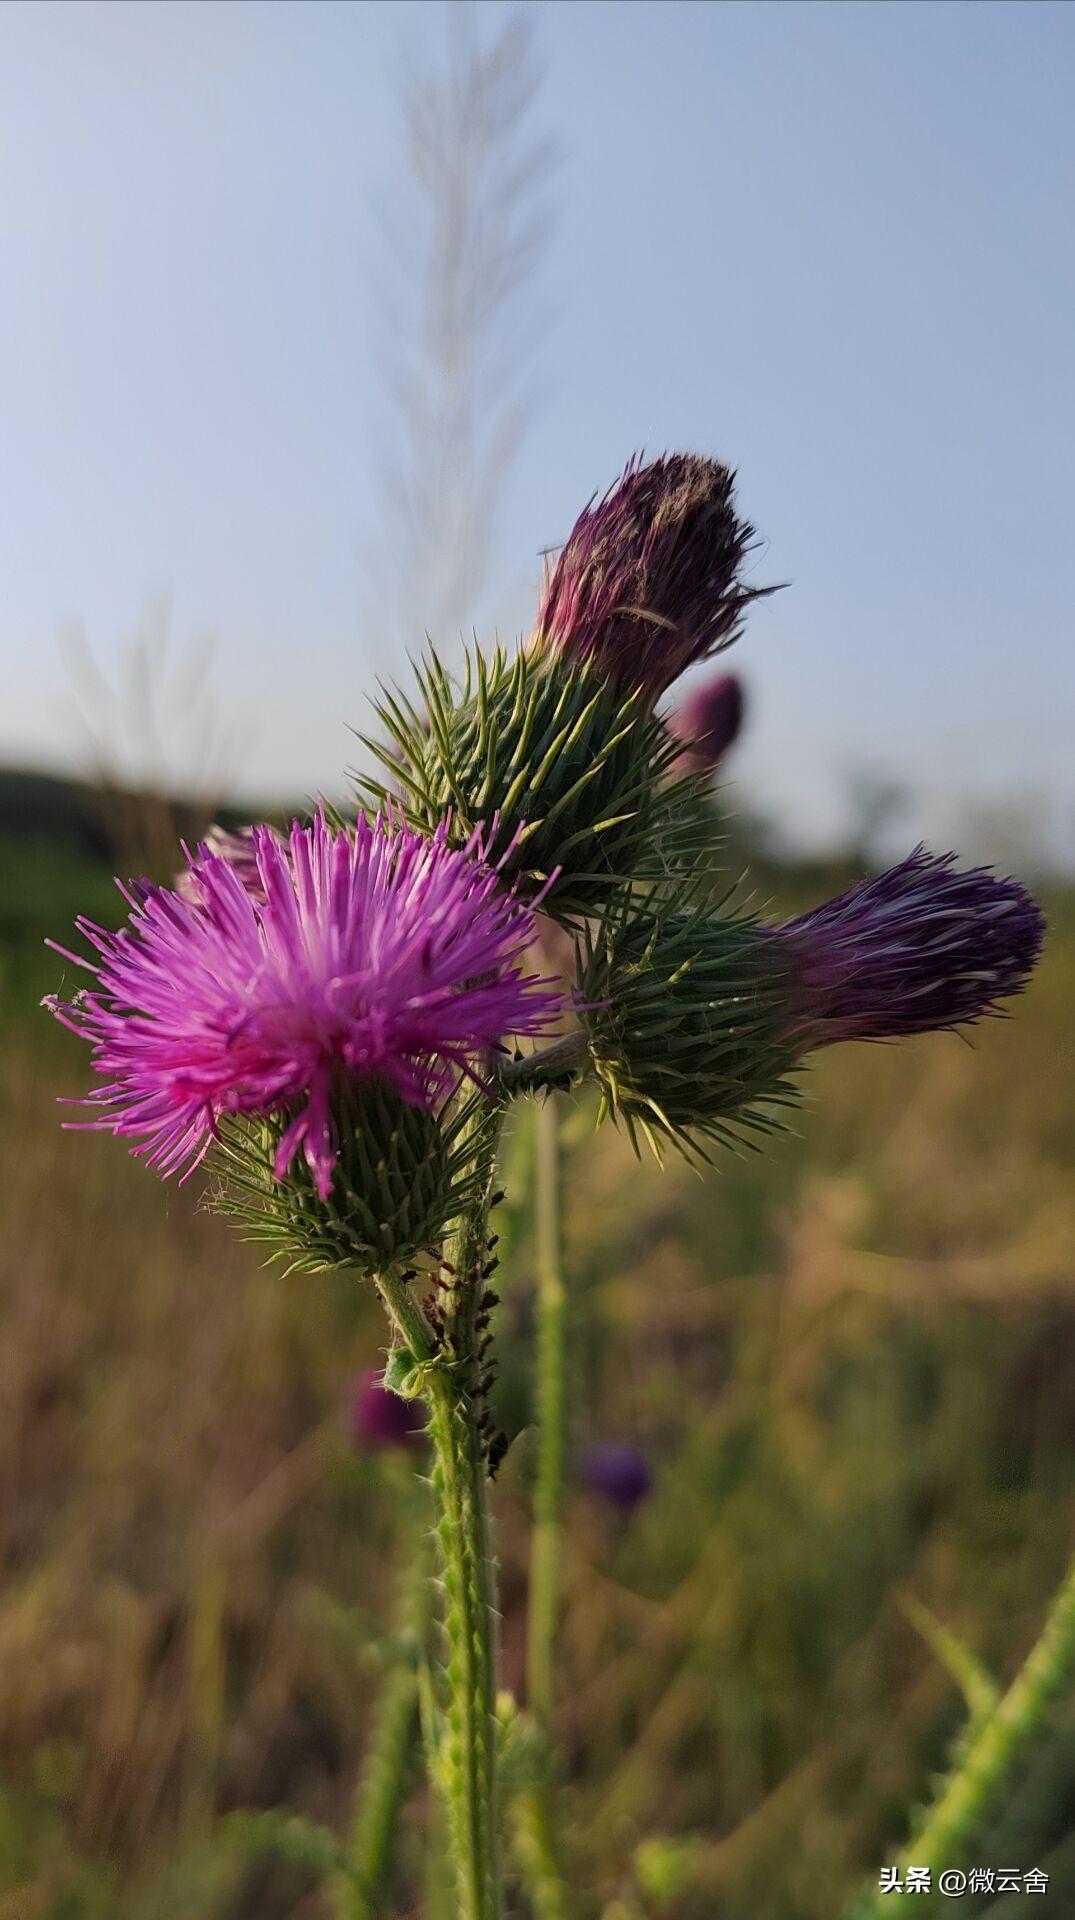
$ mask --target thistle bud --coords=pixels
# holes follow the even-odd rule
[[[606,930],[582,961],[580,989],[592,1065],[602,1092],[601,1113],[622,1122],[635,1146],[640,1131],[659,1155],[662,1138],[689,1149],[698,1136],[731,1144],[747,1129],[771,1130],[774,1122],[766,1109],[795,1100],[791,1073],[799,1055],[791,1031],[793,984],[790,961],[771,934],[752,919],[671,916],[656,922],[641,916]]]
[[[580,1478],[589,1491],[622,1513],[629,1514],[653,1491],[653,1475],[647,1459],[637,1448],[621,1442],[603,1441],[592,1445],[585,1450],[580,1464]]]
[[[396,696],[377,705],[389,743],[367,740],[383,771],[359,783],[363,804],[383,804],[391,797],[419,833],[447,832],[456,846],[479,834],[484,857],[524,901],[540,897],[543,912],[562,922],[602,912],[626,880],[658,879],[668,868],[674,832],[669,783],[679,746],[639,692],[624,692],[585,661],[570,665],[558,655],[532,647],[515,655],[468,656],[461,685],[453,684],[435,659],[420,671],[420,703],[413,707]]]
[[[581,513],[548,581],[538,613],[537,643],[577,663],[591,662],[604,677],[625,692],[640,690],[651,703],[688,667],[727,647],[737,637],[744,608],[761,590],[744,588],[738,575],[755,540],[754,528],[736,516],[733,471],[719,462],[695,455],[673,454],[645,464],[632,463],[608,493]]]
[[[248,1237],[269,1247],[271,1258],[286,1260],[290,1267],[315,1272],[337,1267],[354,1267],[374,1273],[406,1264],[442,1238],[448,1223],[466,1205],[470,1175],[461,1115],[438,1114],[407,1103],[396,1089],[382,1081],[351,1082],[340,1078],[331,1090],[329,1114],[337,1154],[327,1192],[305,1156],[298,1156],[281,1172],[280,1149],[290,1123],[287,1113],[224,1119],[213,1159],[217,1182],[212,1203],[244,1224]]]
[[[361,1451],[372,1452],[414,1447],[422,1437],[422,1412],[419,1402],[405,1400],[386,1388],[382,1371],[362,1372],[353,1383],[350,1393],[350,1429],[355,1444]]]
[[[1045,931],[1044,916],[1027,890],[1015,880],[997,878],[988,869],[957,870],[954,855],[932,856],[920,847],[901,863],[782,927],[777,936],[791,964],[795,982],[796,1025],[806,1048],[847,1039],[879,1040],[962,1026],[999,1011],[999,1003],[1022,990],[1039,955]]]
[[[676,768],[691,772],[706,773],[714,769],[734,742],[741,730],[745,704],[742,684],[736,675],[719,673],[698,685],[669,720],[669,730],[682,745]]]
[[[456,844],[479,829],[485,853],[525,900],[540,895],[545,912],[564,923],[602,914],[626,882],[662,882],[677,865],[695,865],[700,849],[694,770],[681,759],[681,743],[653,712],[659,695],[686,668],[734,640],[743,608],[762,590],[743,588],[738,575],[754,531],[735,516],[731,470],[698,456],[675,455],[628,469],[608,495],[580,517],[545,588],[533,639],[518,655],[468,656],[461,684],[454,684],[435,657],[420,671],[417,703],[395,694],[377,703],[386,741],[366,740],[382,771],[359,782],[363,805],[396,799],[411,825],[428,834],[447,816]]]
[[[662,1135],[689,1147],[701,1138],[731,1142],[745,1129],[773,1130],[779,1109],[796,1099],[793,1076],[806,1054],[820,1046],[849,1039],[878,1040],[969,1025],[1000,1010],[1000,1002],[1023,989],[1040,951],[1045,920],[1023,886],[980,869],[959,872],[951,855],[936,857],[919,849],[900,865],[779,928],[749,918],[637,917],[605,932],[601,948],[588,948],[581,984],[591,1059],[603,1093],[603,1111],[624,1122],[633,1140],[639,1128],[658,1150]]]

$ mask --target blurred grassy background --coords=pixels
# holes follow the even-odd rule
[[[626,1521],[576,1490],[570,1510],[559,1697],[577,1875],[593,1911],[767,1920],[826,1920],[896,1846],[963,1716],[956,1688],[905,1616],[902,1595],[923,1600],[1004,1676],[1029,1646],[1069,1552],[1075,1471],[1074,898],[1054,891],[1046,961],[1011,1023],[992,1022],[969,1048],[951,1037],[821,1056],[795,1133],[700,1180],[681,1166],[639,1168],[613,1133],[595,1138],[585,1104],[568,1117],[569,1255],[578,1313],[577,1444],[611,1435],[643,1446],[655,1470],[655,1494]],[[199,1212],[195,1190],[160,1186],[107,1137],[61,1133],[55,1096],[85,1084],[82,1052],[35,1007],[65,970],[40,944],[47,931],[66,938],[74,912],[113,913],[110,874],[92,834],[59,819],[36,842],[13,830],[0,840],[3,1343],[0,1347],[0,1917],[5,1920],[313,1919],[327,1911],[308,1873],[277,1861],[236,1867],[220,1821],[235,1807],[288,1806],[343,1830],[350,1813],[409,1515],[408,1465],[355,1453],[347,1433],[347,1383],[382,1347],[381,1310],[357,1285],[266,1272],[224,1224]],[[1068,1808],[1075,1793],[1075,1712],[1059,1709],[981,1850],[982,1862],[1046,1866],[1056,1895],[1075,1900]],[[502,1571],[506,1682],[521,1688],[529,1449],[525,1431],[509,1453],[494,1493]],[[508,1205],[501,1412],[509,1427],[523,1423],[530,1298],[529,1222]],[[413,1798],[392,1912],[427,1913],[418,1864],[423,1804]],[[847,874],[785,871],[766,878],[781,909],[822,896]],[[662,1892],[667,1863],[635,1848],[653,1834],[694,1836],[683,1887]]]

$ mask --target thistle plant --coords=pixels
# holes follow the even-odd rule
[[[385,691],[371,742],[381,772],[362,780],[356,817],[212,838],[191,854],[175,887],[124,886],[129,918],[117,933],[81,921],[88,956],[57,950],[93,978],[85,991],[47,1003],[91,1048],[98,1084],[74,1124],[116,1132],[163,1177],[208,1173],[208,1201],[293,1268],[347,1268],[381,1295],[389,1326],[382,1380],[362,1383],[355,1427],[372,1446],[426,1433],[437,1558],[439,1639],[421,1714],[431,1777],[442,1800],[461,1920],[501,1920],[508,1832],[536,1915],[566,1915],[571,1905],[557,1832],[560,1783],[552,1747],[561,1511],[569,1450],[571,1292],[560,1237],[559,1100],[588,1081],[633,1144],[700,1155],[772,1132],[799,1098],[805,1061],[819,1046],[970,1026],[1022,989],[1039,953],[1043,917],[1021,884],[918,850],[898,866],[785,925],[771,925],[721,894],[699,792],[739,722],[742,696],[727,675],[669,720],[660,704],[681,673],[730,645],[762,588],[743,579],[755,534],[736,509],[734,474],[714,460],[680,455],[628,467],[615,487],[581,514],[545,584],[531,638],[517,653],[471,651],[456,678],[430,654],[410,691]],[[538,1441],[527,1699],[522,1708],[498,1696],[495,1568],[486,1493],[504,1449],[487,1404],[500,1335],[495,1284],[498,1141],[509,1104],[537,1097]],[[584,1480],[625,1512],[649,1491],[646,1461],[607,1446],[582,1462]],[[573,988],[542,968],[550,922],[569,932],[575,949]],[[376,1807],[398,1808],[404,1716],[391,1718],[394,1785]],[[379,1877],[372,1864],[352,1859],[343,1876],[366,1904]],[[376,1831],[377,1861],[386,1857],[385,1817],[362,1821],[354,1834]],[[406,1417],[392,1426],[381,1402],[390,1395]]]

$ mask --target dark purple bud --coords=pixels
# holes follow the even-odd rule
[[[641,689],[654,701],[688,667],[727,646],[737,637],[744,607],[766,589],[747,589],[738,574],[755,540],[754,529],[736,516],[733,472],[719,462],[694,455],[673,454],[642,465],[632,462],[609,492],[580,515],[548,581],[538,613],[538,640],[571,659],[588,661],[626,693]]]
[[[424,1416],[418,1403],[404,1399],[383,1386],[383,1374],[379,1371],[368,1371],[359,1375],[351,1389],[351,1435],[357,1447],[366,1451],[379,1451],[414,1446],[421,1440]]]
[[[746,703],[741,683],[736,675],[718,673],[699,685],[673,714],[669,722],[670,732],[684,744],[677,765],[684,772],[705,772],[715,768],[740,732]]]
[[[997,879],[988,869],[956,870],[953,855],[933,856],[920,847],[901,863],[776,931],[791,960],[797,1011],[796,1027],[804,1048],[847,1039],[887,1039],[924,1031],[955,1028],[1001,1010],[998,1003],[1022,990],[1039,955],[1045,928],[1044,916],[1026,889],[1013,879]]]
[[[622,1512],[629,1513],[653,1491],[653,1476],[647,1460],[639,1450],[628,1444],[604,1440],[585,1449],[581,1463],[581,1478],[588,1490]]]

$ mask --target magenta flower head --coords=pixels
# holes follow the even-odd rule
[[[361,1450],[371,1452],[414,1447],[422,1438],[423,1412],[419,1402],[405,1400],[385,1387],[383,1372],[370,1370],[361,1373],[353,1383],[350,1395],[351,1434],[355,1444]]]
[[[998,878],[986,869],[957,870],[954,855],[934,856],[920,847],[901,863],[778,929],[777,937],[792,965],[798,1021],[807,1047],[847,1039],[878,1040],[966,1025],[999,1011],[1001,1002],[1022,990],[1039,955],[1046,927],[1042,913],[1028,891],[1015,880]]]
[[[653,701],[687,668],[729,645],[737,636],[744,608],[764,590],[744,588],[739,573],[755,539],[753,527],[738,518],[734,501],[734,473],[717,460],[676,453],[645,464],[631,463],[609,492],[580,515],[546,585],[538,614],[537,642],[570,660],[591,662],[601,675],[627,693],[641,690]]]
[[[353,1104],[356,1086],[378,1085],[411,1106],[432,1110],[445,1100],[462,1074],[479,1077],[476,1058],[509,1035],[542,1034],[557,1017],[559,994],[525,968],[534,919],[501,885],[497,872],[480,861],[481,841],[453,850],[442,831],[426,839],[381,816],[348,832],[332,830],[321,816],[308,828],[295,824],[285,846],[269,828],[253,830],[261,900],[228,859],[204,847],[190,863],[197,898],[145,884],[124,891],[132,909],[128,924],[115,934],[82,920],[78,924],[98,959],[76,961],[96,976],[95,986],[71,1002],[47,1001],[59,1019],[89,1040],[104,1084],[86,1100],[96,1116],[83,1124],[123,1134],[165,1176],[197,1166],[226,1116],[281,1116],[274,1161],[278,1181],[301,1155],[322,1201],[328,1198],[340,1147],[334,1107]]]
[[[635,1447],[618,1441],[603,1441],[592,1445],[585,1450],[581,1463],[581,1477],[588,1490],[623,1513],[630,1513],[651,1494],[653,1487],[652,1471],[646,1457]]]
[[[745,703],[742,684],[736,675],[718,673],[695,688],[682,705],[671,716],[668,727],[674,736],[684,744],[676,766],[684,772],[706,773],[714,769],[738,736],[742,725]]]

